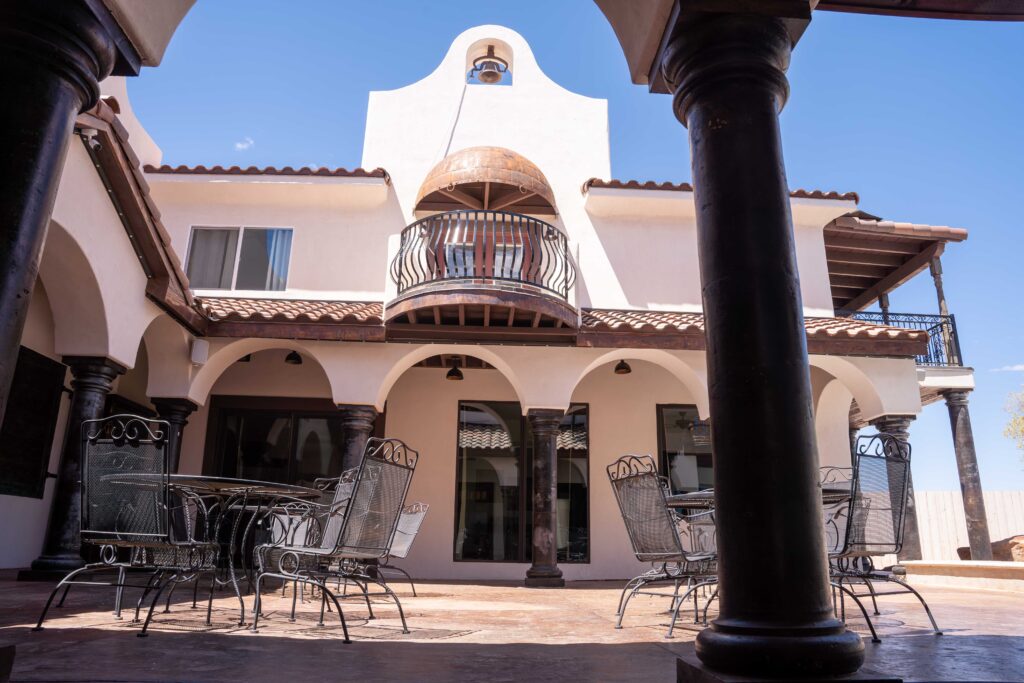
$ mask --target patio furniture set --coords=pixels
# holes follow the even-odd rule
[[[898,554],[902,546],[908,499],[911,445],[883,432],[858,438],[853,449],[852,468],[822,467],[820,481],[833,606],[837,617],[846,621],[846,599],[852,600],[863,616],[874,642],[881,642],[863,600],[870,598],[873,616],[879,616],[878,597],[911,593],[921,602],[936,635],[942,634],[924,598],[890,568],[876,569],[873,559]],[[714,490],[710,489],[672,495],[667,479],[659,474],[652,456],[625,455],[606,468],[637,560],[651,563],[651,569],[630,580],[623,589],[618,604],[616,628],[621,628],[626,609],[633,598],[640,595],[670,599],[668,612],[671,617],[666,637],[672,638],[682,606],[692,603],[694,623],[706,625],[709,606],[718,596]],[[881,591],[876,584],[887,586]]]
[[[242,584],[255,592],[251,630],[257,630],[261,613],[262,593],[269,579],[293,587],[292,622],[295,618],[296,601],[307,586],[320,597],[320,626],[326,610],[337,611],[346,643],[351,642],[341,603],[354,597],[365,602],[370,620],[374,618],[371,596],[383,596],[395,602],[404,633],[409,633],[400,601],[385,576],[401,574],[416,592],[409,573],[389,563],[392,558],[406,558],[429,507],[424,503],[405,504],[419,454],[397,439],[369,439],[360,465],[332,479],[319,480],[311,487],[220,477],[170,474],[166,448],[169,423],[133,415],[118,415],[82,423],[81,541],[95,559],[67,575],[51,592],[35,629],[40,630],[57,594],[63,592],[55,607],[61,608],[72,586],[101,586],[115,588],[114,615],[120,619],[125,588],[140,588],[132,622],[139,622],[142,609],[149,603],[139,636],[146,636],[157,605],[166,594],[165,613],[175,588],[191,583],[195,608],[201,581],[208,581],[206,625],[211,625],[213,591],[230,586],[239,602],[239,626],[246,624]]]

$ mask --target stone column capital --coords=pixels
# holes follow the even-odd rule
[[[565,414],[563,410],[555,409],[530,409],[527,413],[527,417],[535,436],[542,436],[551,433],[557,434],[561,421]]]
[[[952,389],[940,392],[948,406],[967,406],[969,402],[970,389]]]
[[[695,13],[678,21],[661,56],[660,68],[663,76],[673,93],[673,109],[679,121],[689,128],[689,112],[693,104],[706,90],[741,81],[747,86],[767,89],[774,100],[777,111],[781,111],[788,97],[789,87],[785,73],[789,65],[792,42],[784,20],[778,17],[739,13],[707,13]]]
[[[93,389],[108,392],[116,378],[126,372],[127,368],[119,363],[105,357],[81,356],[64,356],[61,361],[70,368],[72,373],[72,389]]]
[[[353,430],[371,432],[373,429],[378,413],[375,407],[371,405],[349,404],[338,404],[338,409],[342,417],[342,423],[344,428]]]
[[[881,432],[889,434],[902,441],[909,441],[909,429],[916,416],[911,415],[884,415],[876,418],[870,421],[871,425]]]
[[[79,111],[89,110],[99,99],[99,82],[111,74],[117,57],[115,43],[103,24],[90,10],[85,2],[61,0],[34,0],[30,2],[4,3],[0,11],[0,52],[12,60],[16,56],[31,59],[36,66],[47,69],[73,88],[80,101]]]
[[[172,423],[183,425],[187,424],[187,420],[190,415],[197,410],[199,406],[194,402],[186,398],[173,398],[155,397],[150,399],[157,411],[160,417]]]

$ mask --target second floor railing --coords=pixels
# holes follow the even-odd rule
[[[927,331],[929,339],[926,353],[916,357],[916,364],[926,366],[962,366],[963,363],[954,315],[941,315],[871,312],[837,312],[838,315],[876,324],[902,328]]]
[[[430,283],[459,280],[477,280],[529,284],[567,300],[576,277],[575,268],[570,257],[567,237],[560,229],[543,221],[517,213],[486,210],[461,210],[437,214],[413,223],[402,231],[399,250],[391,265],[391,275],[397,286],[399,295],[415,287]]]

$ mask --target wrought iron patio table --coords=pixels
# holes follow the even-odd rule
[[[201,497],[213,499],[218,512],[212,536],[223,544],[228,563],[226,576],[222,579],[215,579],[219,585],[231,585],[239,601],[240,611],[239,625],[245,625],[245,606],[239,583],[240,574],[248,577],[249,569],[245,557],[244,548],[254,525],[263,513],[267,513],[275,509],[282,500],[315,500],[323,493],[319,490],[297,485],[215,476],[184,474],[167,475],[171,492],[176,489]],[[121,473],[113,476],[117,481],[138,487],[148,485],[159,486],[164,475],[145,473]],[[221,528],[231,511],[235,513],[226,540],[222,540]],[[235,551],[240,548],[244,551],[240,555],[240,568],[235,565]],[[243,529],[242,520],[244,511],[251,513]]]
[[[710,509],[715,507],[714,489],[706,489],[698,491],[671,495],[666,497],[668,507],[676,509],[684,509],[688,508],[699,509]],[[831,505],[848,501],[851,495],[850,485],[842,486],[838,485],[834,486],[822,485],[822,504]]]

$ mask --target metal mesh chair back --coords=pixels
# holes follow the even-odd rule
[[[715,510],[709,510],[681,517],[677,525],[678,532],[684,555],[687,560],[692,561],[715,558],[717,554],[717,540],[715,514]]]
[[[626,455],[606,467],[608,476],[637,559],[643,561],[679,561],[683,559],[684,552],[672,513],[667,505],[664,491],[658,475],[654,460],[649,456]]]
[[[84,542],[131,541],[170,541],[169,484],[166,442],[168,422],[131,415],[115,415],[104,419],[83,421],[82,426],[82,489],[81,534]]]
[[[335,551],[343,556],[361,559],[383,558],[387,555],[405,500],[419,454],[397,439],[372,438],[368,441],[337,540]]]
[[[823,506],[823,525],[825,530],[826,550],[831,555],[843,552],[846,540],[846,533],[850,509],[850,501],[848,497],[829,500],[827,496]],[[852,468],[843,468],[832,466],[827,466],[820,469],[820,483],[823,490],[837,491],[841,490],[852,491],[852,480],[853,472]]]
[[[910,445],[888,434],[881,433],[858,438],[855,448],[852,497],[849,506],[843,555],[880,555],[900,552],[902,546],[910,473]]]
[[[407,557],[412,545],[429,509],[429,504],[418,502],[406,506],[401,512],[389,553],[391,557],[402,559]]]
[[[359,473],[359,468],[353,468],[345,471],[328,485],[321,488],[321,494],[318,502],[326,507],[320,544],[321,548],[335,548],[342,527],[347,509],[347,504],[351,497],[357,477]]]

